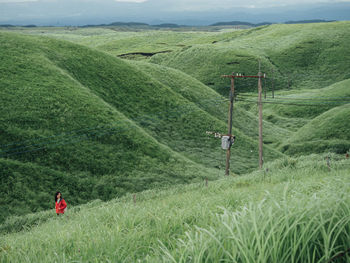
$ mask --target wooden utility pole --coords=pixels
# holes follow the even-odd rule
[[[272,69],[272,98],[274,98],[274,69]]]
[[[262,150],[263,146],[263,142],[262,137],[263,139],[262,130],[262,85],[261,80],[262,78],[266,78],[266,75],[261,73],[260,70],[260,61],[259,63],[259,72],[257,76],[253,75],[254,76],[245,76],[244,74],[232,73],[232,75],[224,75],[221,77],[231,78],[231,82],[230,103],[229,109],[228,126],[228,137],[229,135],[231,139],[232,137],[232,114],[233,110],[234,88],[234,79],[237,78],[258,78],[258,84],[259,98],[258,102],[259,110],[259,168],[262,168],[263,160],[263,152]],[[230,158],[230,150],[231,146],[227,149],[226,158],[226,168],[225,175],[229,176]]]
[[[223,77],[230,77],[231,79],[230,99],[229,111],[228,116],[228,135],[226,136],[229,136],[231,141],[232,133],[232,119],[233,113],[234,95],[234,80],[235,76],[233,72],[232,75],[226,76]],[[231,142],[230,145],[227,150],[226,155],[226,164],[225,175],[228,176],[229,176],[230,161],[230,156]]]
[[[261,169],[263,165],[263,132],[262,113],[262,86],[261,81],[262,75],[260,69],[260,63],[259,61],[258,86],[258,98],[259,116],[259,168]]]

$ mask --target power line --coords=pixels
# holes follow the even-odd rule
[[[231,75],[224,75],[221,77],[231,78],[231,94],[230,96],[231,98],[229,114],[229,136],[231,136],[232,124],[232,109],[234,97],[234,79],[237,78],[241,78],[245,79],[248,78],[253,78],[258,79],[258,92],[259,122],[259,168],[261,169],[263,165],[263,132],[262,109],[262,78],[266,79],[266,74],[262,74],[261,71],[261,63],[259,59],[259,70],[258,75],[247,75],[240,73],[235,73],[237,74],[232,73]],[[226,167],[226,175],[230,174],[229,173],[229,161],[231,144],[230,144],[227,150]]]
[[[345,105],[350,103],[350,101],[346,102],[322,102],[304,101],[295,101],[289,100],[291,101],[279,100],[275,101],[271,100],[265,100],[262,102],[267,103],[274,103],[278,104],[285,103],[293,103],[303,105],[322,105],[326,106],[339,105]],[[254,102],[254,100],[243,98],[237,98],[237,101],[250,101]]]
[[[280,102],[274,101],[262,101],[262,103],[273,104],[287,105],[300,106],[316,106],[321,107],[319,106],[327,107],[332,105],[329,102],[328,104],[322,103],[308,103],[310,104],[304,103],[292,103],[288,101],[284,102],[285,101],[278,101]],[[239,101],[253,103],[257,103],[257,101],[247,99],[243,98],[237,98],[237,101]],[[333,105],[346,105],[349,103],[333,103]]]
[[[10,149],[1,150],[0,153],[7,154],[12,151],[16,150],[20,150],[32,147],[39,146],[45,146],[53,145],[61,140],[50,140],[65,136],[64,140],[77,138],[83,136],[85,136],[102,133],[107,130],[114,129],[104,126],[96,126],[94,127],[90,127],[74,130],[67,132],[33,140],[27,140],[18,142],[14,142],[7,144],[0,145],[0,148],[6,148],[10,146],[17,145],[18,147]],[[150,120],[155,119],[159,120],[164,118],[164,114],[172,113],[174,115],[169,115],[166,117],[171,118],[176,116],[180,116],[184,112],[188,112],[188,108],[187,110],[186,107],[181,110],[163,111],[158,113],[162,113],[162,115],[152,114],[154,115],[148,115],[146,114],[130,120],[137,122],[145,119]],[[305,106],[330,106],[328,105],[323,105],[326,103],[292,103],[289,101],[262,101],[262,103],[277,104],[282,105]],[[242,101],[248,103],[256,103],[258,102],[249,99],[237,97],[237,101]],[[213,100],[207,99],[208,102],[226,103],[229,100],[225,99]],[[196,106],[192,102],[180,106],[188,106],[186,105]],[[337,101],[332,104],[339,104]],[[32,145],[22,145],[28,143]],[[84,132],[83,134],[79,134],[80,132]]]
[[[308,100],[313,101],[311,100],[320,101],[343,101],[350,102],[350,97],[312,97],[308,98],[292,97],[291,97],[276,96],[272,99],[276,100],[278,99],[295,100]],[[252,94],[248,94],[240,93],[239,96],[248,97],[257,98],[256,96]],[[266,99],[271,99],[273,98],[266,97],[268,98]]]
[[[109,134],[108,130],[115,130],[115,127],[98,126],[96,126],[73,130],[59,134],[33,140],[28,140],[0,145],[0,148],[4,148],[17,145],[18,147],[10,149],[1,150],[2,155],[6,156],[41,150],[51,147],[74,143],[87,139],[95,134],[96,136]],[[137,123],[145,119],[150,120],[155,119],[160,120],[166,118],[172,118],[180,115],[185,112],[187,113],[191,107],[197,106],[199,110],[210,111],[210,109],[203,109],[193,102],[191,101],[182,105],[178,105],[172,110],[164,111],[160,111],[152,115],[148,114],[143,115],[136,118],[128,118]],[[288,101],[262,101],[262,103],[278,104],[283,105],[306,106],[329,106],[315,103],[308,104],[302,103],[291,103]],[[219,98],[215,99],[210,99],[199,101],[204,102],[212,103],[217,106],[223,103],[227,103],[229,100],[225,98]],[[258,102],[243,98],[238,98],[238,101],[243,101],[249,103],[256,103]],[[64,137],[63,140],[54,140],[58,137]],[[31,147],[35,147],[37,148],[25,150]],[[22,145],[30,142],[31,145]],[[334,98],[345,98],[343,97],[331,97]],[[248,94],[240,94],[245,96]],[[176,108],[180,108],[180,110],[176,110]],[[84,132],[83,134],[79,134],[80,132]],[[137,124],[142,127],[142,124]]]

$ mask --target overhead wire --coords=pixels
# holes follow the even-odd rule
[[[346,105],[350,103],[350,102],[344,103],[305,103],[301,102],[299,103],[295,103],[288,101],[270,101],[262,100],[262,102],[260,103],[267,104],[277,104],[282,105],[301,106],[309,106],[328,107],[332,105]],[[237,101],[240,101],[252,103],[258,103],[258,101],[256,100],[252,100],[241,98],[242,99],[237,99]]]
[[[32,140],[28,140],[0,145],[0,157],[1,155],[6,156],[41,150],[49,147],[63,145],[77,142],[88,139],[89,135],[104,135],[115,132],[116,127],[112,128],[98,125],[99,126],[89,127],[74,130]],[[217,97],[219,98],[202,100],[198,102],[188,101],[190,102],[180,105],[175,106],[180,109],[174,109],[167,111],[162,111],[151,114],[146,114],[133,118],[128,118],[130,119],[142,127],[141,121],[156,119],[160,120],[166,118],[170,119],[188,111],[187,105],[188,107],[197,106],[199,110],[204,102],[206,107],[210,106],[217,106],[223,103],[226,103],[230,100],[223,97]],[[348,100],[337,100],[340,99],[350,99],[350,97],[320,97],[316,101],[314,97],[310,98],[276,97],[272,101],[268,98],[261,102],[263,103],[298,106],[328,106],[331,104],[339,104],[350,103]],[[242,101],[248,103],[256,103],[258,102],[251,99],[255,98],[258,99],[252,95],[244,93],[240,93],[236,98],[236,101]],[[7,149],[1,149],[2,148],[7,148],[10,146],[18,146],[18,147]],[[300,102],[290,102],[293,100],[303,100]],[[105,132],[109,130],[115,130],[112,132]],[[57,137],[64,137],[61,139],[57,139]]]
[[[19,142],[15,142],[7,144],[0,145],[0,148],[6,148],[9,146],[16,145],[20,147],[18,147],[0,150],[0,156],[2,155],[10,156],[8,155],[20,154],[35,151],[53,146],[63,145],[68,143],[80,141],[84,140],[93,135],[105,135],[111,133],[116,132],[117,127],[95,126],[97,127],[89,127],[81,129],[74,130],[67,132],[33,140],[27,140]],[[139,126],[141,120],[149,120],[156,119],[160,120],[164,118],[172,118],[180,115],[189,110],[182,106],[181,110],[161,111],[162,115],[156,114],[146,114],[130,120],[135,121]],[[262,103],[277,104],[282,105],[305,106],[330,106],[318,103],[292,103],[289,101],[269,101],[263,100]],[[229,101],[228,99],[221,98],[219,99],[208,99],[207,102],[222,103]],[[241,101],[249,103],[256,103],[258,102],[250,99],[237,97],[235,101]],[[195,104],[191,102],[184,105],[188,105],[195,106]],[[110,130],[115,130],[112,132],[105,132]],[[58,137],[64,137],[61,139],[55,139]],[[82,130],[85,133],[79,134]],[[32,147],[34,147],[33,149],[25,150]],[[174,115],[169,115],[170,112]],[[28,145],[22,145],[26,143]]]
[[[303,98],[297,97],[292,97],[276,96],[275,94],[274,98],[270,97],[266,97],[270,99],[275,99],[275,100],[279,99],[294,100],[307,100],[324,101],[350,101],[350,97],[343,96],[341,97],[312,97],[306,98],[308,97]],[[252,94],[247,94],[241,93],[236,96],[248,97],[257,98],[257,96]]]

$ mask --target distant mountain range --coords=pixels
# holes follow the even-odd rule
[[[350,2],[325,3],[292,5],[286,6],[263,8],[243,7],[238,9],[232,5],[224,8],[212,8],[200,9],[187,8],[170,0],[149,0],[141,3],[121,2],[106,0],[95,1],[71,0],[49,1],[37,0],[39,1],[12,2],[8,3],[0,1],[0,24],[23,25],[54,26],[75,26],[109,24],[115,21],[125,22],[134,21],[138,23],[144,23],[152,25],[160,25],[167,24],[167,27],[172,27],[177,25],[200,26],[205,26],[213,24],[219,21],[246,21],[255,25],[267,20],[272,23],[281,23],[287,21],[307,21],[316,19],[325,20],[350,20]],[[197,5],[202,8],[204,4]]]
[[[229,25],[234,26],[244,25],[254,27],[273,24],[274,23],[268,22],[257,23],[253,23],[238,21],[232,21],[230,22],[219,22],[209,25],[212,26],[225,26]],[[333,22],[336,20],[326,20],[318,19],[315,19],[311,20],[307,20],[291,21],[283,22],[286,24],[295,24],[314,23],[318,23]]]
[[[187,25],[180,25],[172,23],[166,23],[155,25],[151,25],[146,23],[132,22],[113,22],[108,24],[84,25],[81,27],[106,27],[111,26],[126,27],[149,28],[173,28],[190,27]],[[274,23],[269,22],[255,23],[257,24],[247,22],[239,21],[231,21],[227,22],[219,22],[209,25],[213,27],[228,26],[242,26],[255,27],[274,24]],[[333,22],[336,20],[327,20],[315,19],[313,20],[288,21],[283,24],[294,24],[315,23],[320,23]],[[15,27],[15,25],[9,24],[0,24],[0,27]],[[36,25],[29,24],[31,25],[23,25],[23,27],[36,27]]]

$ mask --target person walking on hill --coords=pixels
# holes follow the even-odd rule
[[[56,192],[55,197],[55,206],[57,215],[64,214],[65,210],[67,206],[67,205],[60,192]]]

